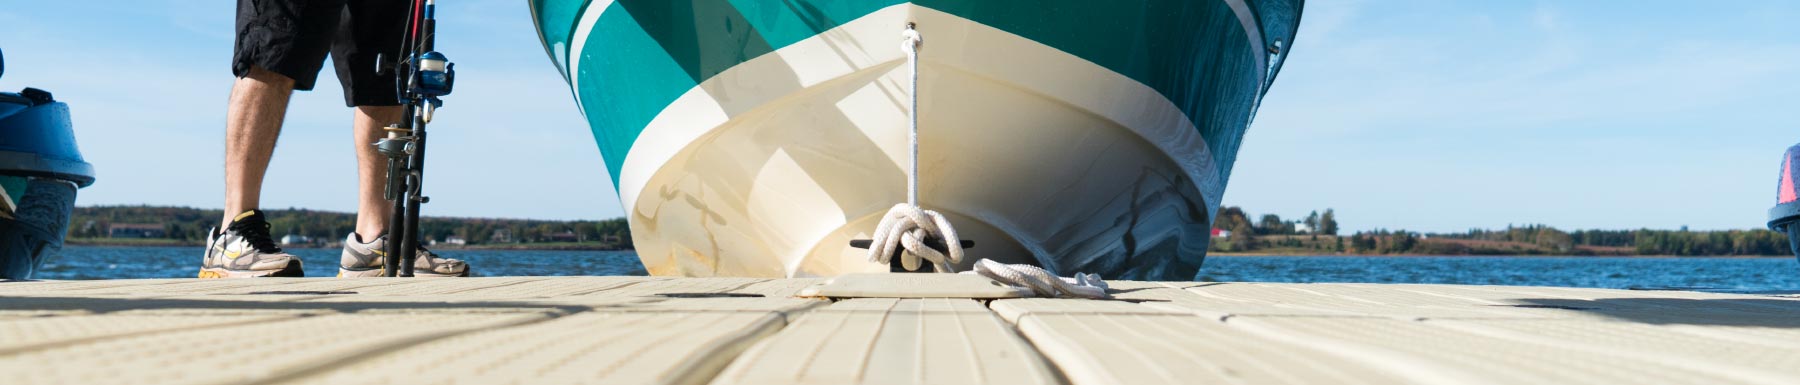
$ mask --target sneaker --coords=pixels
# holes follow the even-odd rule
[[[215,228],[210,230],[203,262],[198,277],[203,278],[286,277],[303,277],[302,263],[299,259],[278,247],[270,235],[270,227],[259,210],[251,210],[238,215],[222,232]]]
[[[365,243],[357,233],[351,233],[345,241],[341,259],[339,277],[376,277],[385,276],[385,265],[387,235]],[[418,277],[466,277],[470,275],[468,265],[460,260],[439,257],[419,245],[414,265],[414,275]]]

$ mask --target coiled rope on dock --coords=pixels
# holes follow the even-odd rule
[[[908,270],[917,270],[921,265],[921,260],[930,262],[938,273],[955,273],[953,265],[962,261],[964,253],[959,236],[947,218],[938,212],[924,209],[918,205],[918,105],[919,53],[924,39],[911,22],[902,33],[901,47],[906,53],[910,72],[909,95],[909,136],[910,154],[908,170],[908,202],[894,205],[878,224],[869,248],[869,261],[888,266],[897,249],[905,249],[900,255],[902,267]],[[1078,274],[1074,279],[1059,277],[1039,267],[1026,264],[1008,264],[982,259],[976,263],[972,272],[1011,286],[1030,289],[1036,296],[1071,298],[1108,298],[1107,287],[1098,275]],[[929,246],[925,241],[932,238],[942,239],[947,251],[940,251]]]
[[[1108,287],[1098,274],[1087,274],[1077,273],[1074,278],[1060,277],[1039,267],[1026,264],[1006,264],[987,259],[983,259],[976,262],[972,271],[964,274],[973,273],[1016,287],[1029,288],[1037,297],[1105,299],[1110,297],[1107,293]]]

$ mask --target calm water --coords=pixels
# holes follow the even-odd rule
[[[198,247],[125,247],[67,246],[58,257],[47,262],[33,278],[42,279],[182,278],[191,278],[196,275],[202,258],[202,249]],[[635,254],[627,251],[553,251],[510,250],[432,250],[441,255],[469,262],[478,276],[622,275],[647,275]],[[336,275],[341,249],[286,249],[302,259],[307,277],[332,277]]]
[[[1207,281],[1415,283],[1662,289],[1714,289],[1739,291],[1800,290],[1800,264],[1792,258],[1675,258],[1653,257],[1208,257],[1200,279]]]
[[[1800,290],[1800,264],[1790,258],[1631,258],[1607,257],[1234,257],[1208,257],[1201,281],[1426,283],[1632,288],[1697,288],[1739,290]],[[170,278],[194,276],[200,260],[200,248],[69,246],[60,257],[47,263],[37,278],[46,279]],[[481,276],[584,275],[642,275],[647,274],[632,252],[582,251],[442,250],[440,254],[469,261]],[[308,277],[334,277],[339,249],[291,249],[305,261]]]

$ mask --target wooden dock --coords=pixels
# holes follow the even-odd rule
[[[0,384],[37,384],[1118,384],[1800,384],[1800,298],[1673,291],[1636,291],[1533,287],[1429,285],[1111,282],[1118,300],[928,298],[794,298],[821,279],[602,277],[501,277],[460,279],[299,279],[0,282]]]

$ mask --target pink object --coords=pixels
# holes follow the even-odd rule
[[[1779,186],[1778,197],[1778,204],[1783,204],[1796,201],[1796,187],[1792,175],[1792,155],[1784,160]]]

